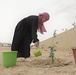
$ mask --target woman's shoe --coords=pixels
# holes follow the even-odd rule
[[[29,58],[26,58],[25,61],[33,61]]]

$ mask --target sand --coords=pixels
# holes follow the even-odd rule
[[[26,59],[22,58],[17,59],[16,66],[10,67],[4,67],[2,64],[2,51],[4,51],[8,50],[6,51],[10,50],[10,47],[0,47],[0,75],[76,75],[76,67],[72,51],[67,50],[61,51],[63,50],[58,50],[54,51],[54,60],[55,60],[53,64],[52,61],[51,57],[49,57],[49,50],[47,49],[41,49],[42,55],[43,56],[35,57],[33,53],[35,49],[31,49],[31,57],[32,61],[30,62],[25,61],[25,60]]]

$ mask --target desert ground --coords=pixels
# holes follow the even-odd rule
[[[31,55],[30,58],[33,60],[30,62],[25,61],[25,60],[26,59],[22,58],[17,59],[16,64],[16,66],[9,67],[5,67],[2,62],[3,62],[2,57],[2,52],[5,51],[10,51],[10,47],[2,46],[0,46],[0,75],[32,75],[30,74],[35,75],[76,75],[76,66],[74,58],[73,52],[71,48],[74,47],[76,47],[76,27],[73,28],[69,30],[65,31],[62,33],[58,35],[57,34],[55,38],[50,38],[42,42],[40,42],[40,48],[42,55],[37,57],[34,56],[34,52],[36,49],[35,47],[31,47],[31,53],[30,51]],[[48,46],[55,44],[57,42],[56,46],[56,50],[54,50],[54,63],[52,63],[52,59],[53,58],[49,57],[50,53],[50,49],[48,49]]]
[[[32,47],[31,52],[31,57],[32,61],[30,62],[25,61],[25,60],[26,59],[22,58],[17,59],[16,64],[16,66],[8,67],[4,67],[2,64],[2,52],[5,51],[9,51],[10,49],[10,47],[0,47],[0,75],[76,75],[76,67],[74,59],[72,50],[64,50],[66,49],[62,50],[58,50],[54,51],[54,63],[52,63],[52,60],[50,56],[49,58],[49,49],[45,48],[47,49],[42,48],[44,49],[40,49],[42,54],[41,56],[35,57],[33,53],[35,49],[36,48],[33,49]]]

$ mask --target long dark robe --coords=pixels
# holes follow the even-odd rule
[[[17,57],[24,57],[25,58],[30,57],[30,45],[32,41],[34,43],[40,40],[37,38],[38,21],[38,16],[32,15],[34,16],[30,16],[23,19],[18,23],[15,29],[14,35],[11,47],[12,52],[13,51],[18,51],[18,53]]]

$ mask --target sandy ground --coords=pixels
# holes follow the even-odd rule
[[[72,51],[67,50],[61,51],[63,50],[56,50],[54,53],[54,58],[55,56],[54,60],[55,60],[53,64],[52,61],[51,57],[49,57],[49,50],[47,49],[41,49],[42,55],[43,56],[35,57],[33,53],[35,49],[32,49],[31,52],[31,57],[32,61],[30,62],[26,62],[24,58],[17,59],[16,66],[10,67],[4,67],[2,64],[2,51],[4,51],[8,50],[6,51],[10,50],[10,47],[0,47],[0,75],[76,75],[76,67]]]

